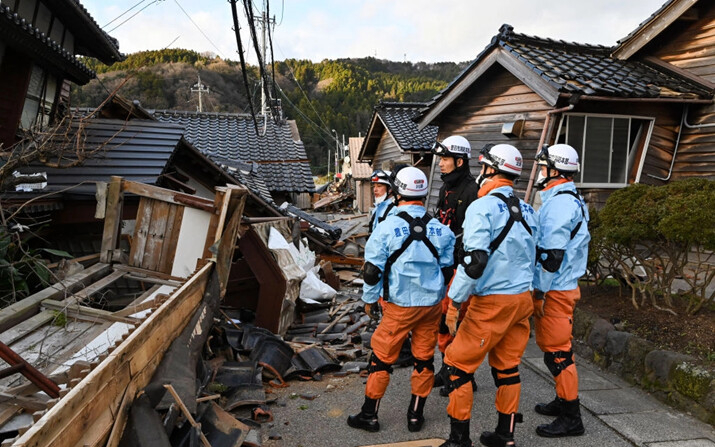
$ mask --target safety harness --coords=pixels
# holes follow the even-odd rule
[[[401,247],[389,256],[385,264],[383,275],[383,299],[389,302],[389,277],[392,265],[406,250],[414,241],[420,241],[424,243],[436,259],[439,260],[439,255],[436,249],[432,243],[427,237],[426,226],[432,218],[427,212],[422,217],[414,218],[404,211],[402,211],[396,215],[408,223],[410,227],[410,233],[403,243]]]
[[[495,252],[504,240],[516,221],[520,222],[528,233],[532,236],[532,230],[525,220],[522,213],[519,199],[514,196],[507,197],[500,193],[493,193],[492,195],[503,201],[506,205],[510,215],[507,223],[497,237],[490,243],[489,247],[490,253]]]
[[[394,201],[390,203],[389,203],[385,209],[383,215],[377,218],[377,220],[378,224],[384,221],[388,216],[392,208],[396,206],[395,202]],[[377,213],[373,213],[368,225],[369,232],[372,232],[373,228],[373,224]]]
[[[571,195],[576,198],[579,202],[582,216],[582,220],[577,224],[570,234],[570,239],[573,240],[582,225],[582,224],[585,219],[585,213],[583,208],[582,199],[580,195],[573,191],[569,190],[563,190],[556,193],[555,196],[557,195],[566,194]]]

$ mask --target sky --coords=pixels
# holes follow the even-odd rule
[[[396,61],[459,62],[472,60],[487,46],[502,24],[509,23],[517,33],[581,43],[613,45],[633,30],[661,6],[666,0],[501,0],[495,1],[473,0],[271,0],[268,5],[271,18],[276,17],[272,36],[275,60],[306,59],[318,62],[324,59],[374,57]],[[237,45],[234,33],[230,3],[225,0],[80,0],[103,29],[118,40],[123,53],[168,48],[184,48],[202,52],[211,52],[227,59],[238,60]],[[249,42],[247,20],[239,0],[237,7],[244,46]],[[253,0],[254,8],[259,16],[266,0]],[[252,47],[247,55],[247,62],[256,64],[255,52]]]

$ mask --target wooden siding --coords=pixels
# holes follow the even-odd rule
[[[472,157],[469,164],[475,177],[479,174],[478,155],[480,150],[487,143],[505,143],[512,144],[520,150],[524,159],[523,173],[517,189],[523,198],[546,114],[551,108],[544,100],[514,76],[499,66],[491,68],[453,104],[442,114],[437,122],[430,123],[439,125],[440,131],[437,139],[441,140],[451,135],[462,135],[470,141],[472,149]],[[430,194],[428,204],[429,210],[434,210],[442,183],[438,163],[434,162],[435,166],[430,179]],[[520,138],[509,138],[501,133],[502,123],[525,119],[524,128]]]
[[[715,2],[700,2],[693,8],[698,11],[697,20],[686,22],[687,26],[673,26],[656,39],[653,45],[646,48],[645,51],[652,52],[653,56],[715,84]],[[672,180],[689,177],[706,177],[715,180],[715,105],[691,106],[686,121],[692,125],[706,124],[706,127],[692,128],[685,127],[682,133],[672,175]],[[674,142],[674,137],[667,151],[667,164],[661,176],[667,176]]]
[[[715,3],[701,2],[704,6],[700,9],[698,20],[692,22],[685,28],[674,26],[657,39],[658,46],[654,46],[653,56],[688,71],[715,84]]]
[[[379,142],[372,165],[373,170],[378,169],[390,169],[394,164],[402,162],[409,163],[411,162],[411,156],[403,152],[388,132],[384,131]]]

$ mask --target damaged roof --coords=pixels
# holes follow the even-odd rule
[[[450,103],[463,89],[453,93],[457,85],[472,84],[487,68],[495,63],[502,65],[554,106],[560,94],[637,98],[668,98],[686,100],[712,97],[711,91],[701,85],[657,66],[634,60],[621,60],[611,56],[613,47],[575,43],[515,33],[512,26],[505,24],[493,38],[490,43],[464,71],[457,76],[448,86],[432,99],[422,111],[421,126],[432,121],[424,118],[439,103],[448,98]]]
[[[185,137],[192,144],[215,161],[230,166],[240,163],[256,163],[257,171],[264,179],[271,191],[286,192],[313,192],[315,188],[309,162],[302,142],[290,123],[276,123],[270,119],[264,121],[263,117],[257,117],[259,131],[263,136],[257,136],[254,126],[253,117],[247,114],[192,112],[165,110],[150,111],[155,118],[162,122],[180,125],[184,130]]]
[[[373,116],[360,153],[360,159],[373,157],[385,130],[390,134],[402,151],[429,151],[437,138],[438,126],[428,126],[420,130],[414,119],[427,104],[418,102],[388,102],[380,101],[374,108]]]

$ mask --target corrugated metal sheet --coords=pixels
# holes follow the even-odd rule
[[[46,191],[57,191],[72,187],[67,193],[78,194],[95,194],[95,182],[99,181],[108,182],[111,176],[120,176],[128,180],[145,183],[154,184],[165,169],[182,137],[183,129],[178,125],[153,121],[136,120],[128,121],[99,119],[72,122],[68,134],[53,139],[53,144],[64,146],[64,166],[77,159],[77,148],[81,148],[86,153],[95,152],[92,156],[87,158],[79,165],[66,168],[49,168],[38,162],[18,169],[21,173],[47,172],[47,185]]]

